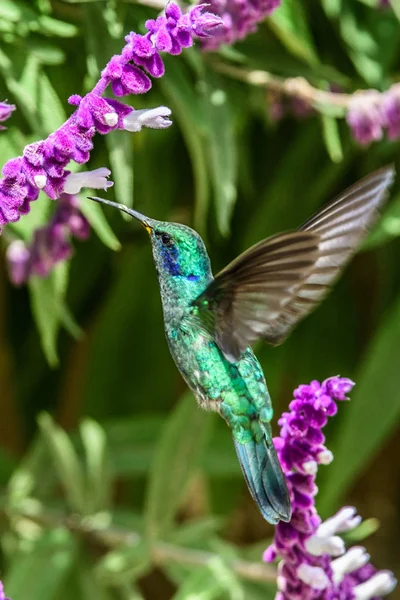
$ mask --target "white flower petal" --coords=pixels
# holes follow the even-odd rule
[[[297,570],[297,574],[299,578],[305,583],[311,587],[316,590],[324,590],[330,586],[330,581],[324,570],[321,568],[302,563]]]
[[[108,126],[109,125],[111,127],[115,126],[118,122],[118,114],[114,112],[110,112],[112,113],[107,113],[102,116],[104,116],[104,120]]]
[[[304,462],[302,466],[305,472],[310,475],[314,475],[317,473],[318,469],[318,465],[316,461],[312,460]]]
[[[330,450],[326,449],[319,453],[317,457],[320,464],[326,465],[330,464],[333,460],[333,454]]]
[[[168,118],[171,114],[171,110],[167,107],[161,106],[153,109],[132,110],[128,115],[123,118],[124,129],[131,132],[137,132],[141,131],[142,127],[145,127],[157,129],[163,129],[169,127],[173,122]]]
[[[44,175],[35,175],[33,179],[37,188],[42,189],[44,188],[47,182],[47,176],[43,174]]]
[[[77,173],[72,173],[67,176],[64,186],[64,192],[70,194],[76,194],[80,192],[82,188],[104,189],[105,190],[109,187],[113,186],[113,182],[106,179],[111,173],[110,169],[103,167],[90,171],[84,171]]]
[[[379,571],[367,581],[354,587],[353,591],[355,600],[368,600],[374,597],[379,596],[387,595],[394,589],[397,584],[397,581],[393,574],[389,571]]]
[[[364,547],[353,547],[342,556],[332,561],[331,566],[333,570],[335,583],[339,584],[342,580],[345,574],[350,573],[366,565],[370,561],[370,556]]]
[[[319,537],[328,537],[340,532],[347,531],[352,528],[354,522],[358,525],[361,519],[357,519],[356,511],[356,507],[343,507],[333,516],[322,523],[318,528],[316,534]]]
[[[336,536],[321,537],[317,535],[313,535],[305,541],[305,546],[308,552],[314,556],[320,556],[326,553],[332,556],[338,556],[342,555],[345,551],[345,546],[343,541],[340,537]]]

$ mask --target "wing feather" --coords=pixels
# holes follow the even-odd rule
[[[206,322],[223,354],[231,361],[238,360],[242,351],[254,340],[262,338],[273,344],[281,343],[300,319],[306,316],[324,297],[375,221],[388,195],[387,191],[394,179],[394,168],[389,166],[372,173],[348,189],[306,222],[298,231],[276,235],[260,242],[241,255],[218,274],[205,291],[194,302],[199,318]]]

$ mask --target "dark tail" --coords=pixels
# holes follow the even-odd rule
[[[254,440],[243,444],[234,440],[235,447],[239,462],[248,487],[264,518],[271,524],[276,524],[281,520],[287,522],[291,519],[291,504],[285,478],[280,465],[276,451],[271,439],[265,438],[258,443]]]

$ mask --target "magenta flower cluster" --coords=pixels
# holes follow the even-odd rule
[[[0,600],[9,600],[9,599],[5,597],[3,585],[3,584],[0,580]]]
[[[281,522],[276,526],[274,542],[264,553],[264,560],[268,562],[281,558],[278,568],[278,591],[275,600],[360,600],[376,599],[391,592],[397,582],[390,571],[377,571],[369,562],[369,556],[363,547],[353,547],[346,552],[343,540],[338,534],[352,529],[360,524],[361,520],[354,507],[345,507],[327,521],[322,522],[315,507],[315,497],[318,491],[315,481],[319,464],[329,464],[333,458],[332,453],[326,448],[322,428],[326,425],[328,418],[337,413],[337,401],[345,401],[354,384],[350,379],[334,377],[321,383],[314,381],[309,385],[301,385],[294,391],[294,400],[289,404],[290,412],[284,413],[279,422],[281,426],[280,436],[274,439],[283,470],[287,478],[293,509],[292,520],[288,523]]]
[[[138,111],[114,99],[101,97],[110,84],[115,96],[146,93],[151,86],[150,76],[161,77],[164,73],[164,65],[159,52],[179,54],[182,49],[192,45],[194,35],[205,38],[222,23],[219,18],[204,10],[205,5],[200,5],[183,14],[177,5],[171,3],[166,6],[165,15],[146,22],[147,33],[143,36],[131,32],[126,38],[126,44],[121,54],[113,57],[102,73],[100,79],[92,91],[83,97],[74,94],[68,101],[77,108],[68,120],[46,139],[26,146],[22,156],[8,161],[2,169],[3,177],[0,181],[0,228],[7,223],[16,221],[30,210],[30,203],[37,199],[41,189],[52,199],[59,198],[64,191],[69,171],[65,170],[71,159],[81,165],[88,161],[93,147],[93,138],[96,132],[105,134],[115,129],[140,130],[142,125],[158,127],[165,116],[170,114],[169,108],[156,116],[156,122],[143,119],[142,111]],[[138,124],[137,111],[142,120]]]
[[[356,92],[352,97],[349,104],[347,114],[347,122],[351,129],[354,137],[361,145],[367,145],[374,141],[380,140],[386,131],[389,139],[398,139],[400,136],[400,82],[393,85],[390,89],[383,93],[373,90],[368,90],[360,92]]]
[[[257,28],[257,24],[263,20],[273,12],[281,4],[281,0],[211,0],[209,6],[211,11],[221,17],[223,22],[223,27],[219,28],[212,38],[203,41],[202,47],[207,50],[216,50],[223,44],[230,45],[244,38],[250,33],[254,32]]]
[[[10,243],[7,249],[7,262],[11,281],[16,285],[24,284],[32,275],[38,275],[45,278],[57,263],[69,259],[73,252],[71,241],[72,237],[83,240],[89,236],[90,230],[90,224],[79,209],[77,196],[62,194],[59,199],[52,217],[48,224],[35,230],[32,242],[26,245],[22,240],[16,240]]]
[[[10,117],[12,112],[16,109],[15,105],[9,104],[6,102],[0,102],[0,123],[5,121]],[[0,126],[0,131],[5,129],[7,128],[1,125]]]

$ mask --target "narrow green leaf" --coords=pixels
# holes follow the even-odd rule
[[[96,421],[87,418],[82,421],[80,428],[80,432],[85,452],[87,487],[87,501],[88,510],[93,513],[102,510],[107,509],[109,504],[111,491],[111,483],[108,462],[106,444],[106,436],[104,430]]]
[[[78,543],[69,532],[60,528],[45,532],[35,544],[31,552],[26,553],[20,552],[15,554],[3,583],[8,595],[14,600],[54,600],[58,595],[77,555],[77,547]]]
[[[151,556],[149,547],[146,542],[138,540],[132,540],[132,544],[124,547],[113,550],[105,555],[96,566],[95,573],[98,580],[103,583],[110,585],[119,585],[130,582],[143,575],[151,569]],[[135,534],[131,534],[133,539]]]
[[[356,479],[391,433],[398,422],[400,411],[400,389],[398,384],[400,324],[400,301],[398,300],[392,311],[388,314],[371,345],[355,380],[357,385],[351,395],[350,403],[341,406],[340,410],[346,413],[336,438],[331,446],[335,459],[329,467],[329,475],[321,492],[319,500],[324,511],[329,514],[334,509],[341,497],[349,486],[356,483]]]
[[[190,479],[203,451],[207,434],[211,425],[211,419],[207,414],[199,410],[196,402],[192,395],[187,393],[182,398],[170,416],[164,428],[157,447],[148,483],[145,518],[146,520],[147,532],[150,538],[156,538],[162,535],[168,530],[184,496]]]
[[[232,600],[244,600],[245,596],[244,590],[233,571],[228,567],[222,559],[217,556],[210,560],[205,567],[195,570],[184,582],[172,600],[187,600],[192,598],[198,600],[212,600],[215,598],[221,598],[221,594],[225,594]]]
[[[67,285],[69,269],[66,261],[58,264],[46,278],[35,276],[30,279],[28,284],[29,288],[32,312],[40,335],[43,350],[48,361],[51,366],[56,366],[58,363],[58,358],[56,346],[58,332],[61,325],[64,325],[67,329],[74,337],[80,337],[81,331],[79,327],[75,322],[64,301]]]
[[[204,234],[209,205],[209,188],[207,167],[206,148],[204,142],[204,121],[202,109],[198,95],[193,88],[189,73],[185,70],[183,61],[177,61],[172,57],[166,57],[165,63],[168,76],[163,78],[160,83],[169,99],[173,113],[172,118],[178,122],[183,134],[192,163],[195,185],[195,210],[194,221],[196,229]]]
[[[48,413],[41,413],[38,418],[38,423],[42,434],[47,444],[59,478],[63,486],[69,503],[72,509],[84,514],[85,510],[85,487],[83,470],[75,450],[67,434],[59,427],[55,423]]]
[[[297,57],[302,59],[311,65],[315,65],[319,62],[312,36],[306,19],[306,15],[301,0],[285,0],[277,11],[272,14],[268,20],[269,25],[289,51]]]
[[[326,148],[328,153],[330,157],[333,162],[341,162],[343,159],[343,152],[337,120],[333,118],[326,115],[321,115],[321,120],[323,131],[323,135]]]
[[[40,15],[38,20],[42,33],[53,36],[65,38],[69,38],[73,37],[77,35],[79,30],[75,25],[53,18],[47,15]]]
[[[400,3],[397,1],[399,0],[389,0],[390,5],[392,8],[394,13],[400,22]]]
[[[106,137],[106,144],[108,148],[114,186],[116,200],[121,203],[131,207],[134,201],[134,158],[132,134],[129,132],[117,131]],[[130,219],[129,215],[126,215],[127,219]]]
[[[230,227],[230,221],[237,196],[237,166],[236,145],[233,127],[233,119],[229,99],[221,84],[219,79],[211,70],[203,71],[203,76],[199,86],[202,93],[206,128],[205,133],[209,160],[208,164],[214,189],[216,214],[218,227],[223,235],[228,235]]]
[[[222,591],[220,583],[208,567],[194,570],[191,575],[187,576],[184,580],[183,584],[173,597],[173,600],[212,600],[221,598],[221,593]]]
[[[39,81],[39,87],[37,95],[38,101],[37,105],[44,129],[48,134],[54,131],[63,124],[67,117],[63,105],[60,100],[49,79],[45,73],[41,71]],[[49,106],[51,106],[51,110],[49,110]]]
[[[83,199],[80,203],[80,209],[102,242],[111,249],[116,251],[120,249],[121,245],[111,228],[99,204],[93,201]]]

